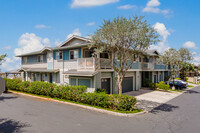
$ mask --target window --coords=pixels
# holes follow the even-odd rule
[[[136,61],[136,55],[134,55],[133,61]]]
[[[93,50],[84,50],[84,57],[87,58],[92,57],[94,52]]]
[[[40,55],[38,57],[38,62],[43,62],[43,57],[44,56]]]
[[[71,50],[70,53],[70,60],[73,60],[78,58],[78,50]]]
[[[58,60],[62,60],[63,58],[63,54],[60,50],[59,52],[56,52],[56,59]]]
[[[22,57],[22,64],[26,64],[27,62],[27,57]]]
[[[139,58],[139,62],[142,62],[142,58],[140,56]]]
[[[108,53],[104,52],[105,53],[100,53],[100,58],[110,59],[109,58]]]

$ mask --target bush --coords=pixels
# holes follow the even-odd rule
[[[181,80],[181,78],[175,78],[175,80]]]
[[[185,77],[185,81],[188,81],[188,77]]]
[[[153,82],[149,83],[149,86],[151,90],[156,90],[156,83],[151,83]]]
[[[53,98],[57,98],[62,99],[73,101],[80,103],[89,104],[87,105],[97,106],[114,110],[123,111],[133,111],[136,103],[136,98],[126,95],[116,95],[118,94],[113,95],[109,95],[104,92],[105,91],[100,90],[96,93],[85,93],[87,88],[86,86],[66,86],[68,85],[59,86],[55,84],[44,82],[34,81],[36,82],[28,82],[26,81],[22,82],[19,80],[13,79],[15,80],[6,79],[6,86],[8,89],[20,91],[39,95],[49,96]]]
[[[170,88],[171,87],[163,82],[165,81],[162,81],[156,84],[157,89],[158,88],[164,90],[169,90]]]
[[[107,95],[107,93],[106,89],[103,89],[99,88],[94,92],[99,93],[106,93]]]
[[[20,90],[19,89],[21,85],[21,83],[22,81],[18,79],[4,79],[6,82],[6,89],[16,90]]]

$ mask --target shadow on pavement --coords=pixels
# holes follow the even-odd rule
[[[159,106],[154,108],[154,109],[150,111],[150,112],[155,114],[161,112],[161,111],[166,112],[171,112],[180,107],[169,104],[163,104]]]
[[[1,96],[0,97],[0,102],[5,101],[3,100],[15,99],[19,97],[14,96],[6,96],[5,94]]]
[[[200,93],[200,92],[192,90],[188,90],[184,92],[190,94],[195,94]]]
[[[18,121],[11,120],[5,119],[0,119],[0,133],[18,133],[24,131],[22,129],[25,127],[30,127],[30,125],[28,124],[22,123]]]

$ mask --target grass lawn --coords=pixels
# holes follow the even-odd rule
[[[30,93],[24,92],[13,90],[11,90],[9,89],[10,92],[13,92],[11,91],[15,92],[27,94],[29,95],[41,97],[53,99],[65,102],[68,102],[78,104],[86,106],[93,107],[106,110],[115,112],[128,114],[133,113],[138,113],[144,111],[140,109],[135,109],[132,111],[124,111],[114,110],[110,109],[97,106],[94,106],[86,104],[81,103],[68,100],[56,98],[53,98],[49,96],[39,95],[34,94]]]
[[[193,88],[195,86],[189,85],[188,84],[188,88]]]

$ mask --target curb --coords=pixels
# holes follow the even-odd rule
[[[19,95],[27,96],[41,99],[55,102],[65,104],[79,107],[90,110],[102,113],[104,113],[117,116],[126,117],[132,117],[134,116],[143,114],[148,113],[148,111],[144,111],[137,113],[133,113],[127,114],[129,113],[123,113],[115,112],[107,110],[97,108],[83,105],[77,104],[74,103],[61,101],[50,98],[41,97],[39,96],[35,96],[28,94],[18,92],[12,91],[9,90],[8,92]]]

